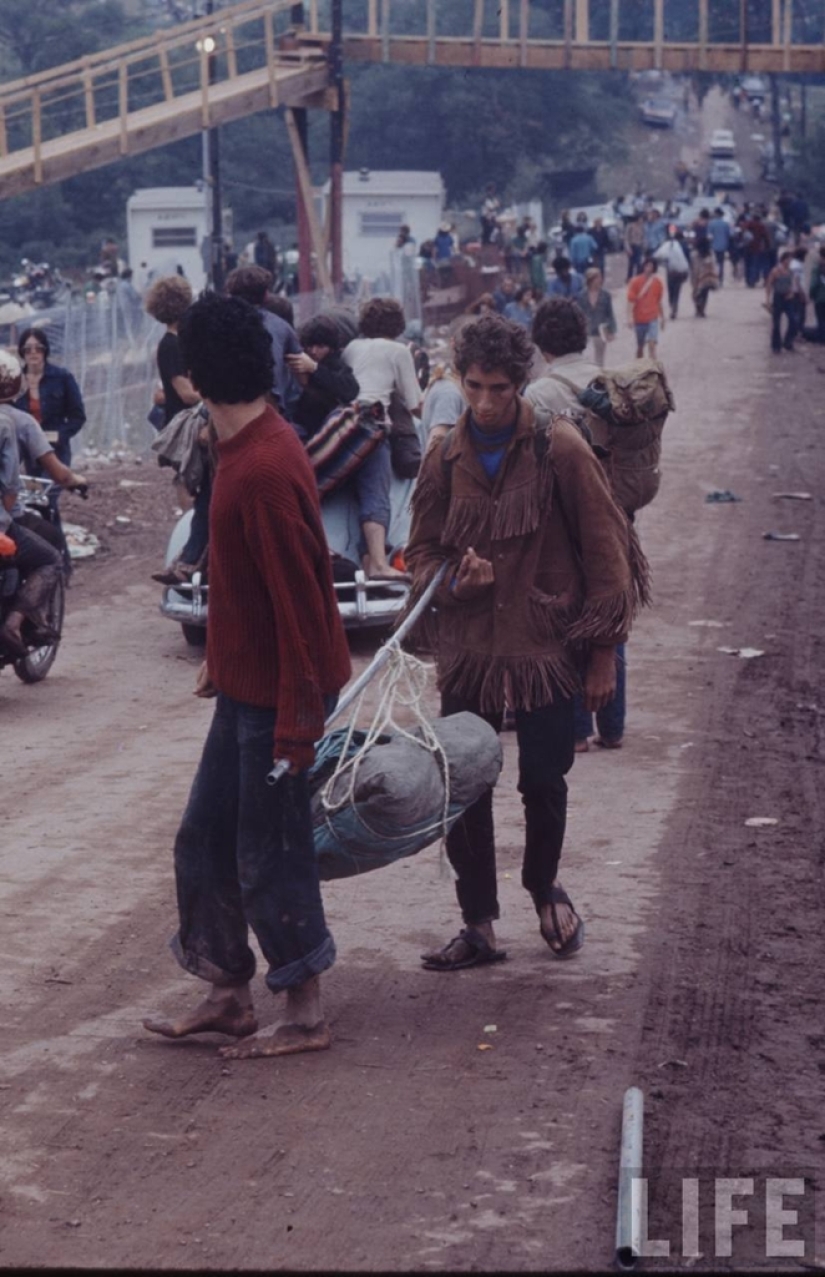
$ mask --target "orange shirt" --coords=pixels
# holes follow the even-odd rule
[[[634,323],[645,324],[657,319],[664,291],[662,281],[656,276],[637,275],[632,278],[627,288],[627,300],[632,309]]]

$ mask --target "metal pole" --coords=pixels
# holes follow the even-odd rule
[[[298,246],[299,257],[298,268],[298,287],[300,293],[309,293],[312,289],[312,240],[308,214],[303,197],[297,166],[296,167],[296,191]],[[300,147],[306,160],[308,161],[308,120],[306,108],[295,107],[293,113]]]
[[[224,283],[224,271],[222,209],[220,169],[220,151],[219,128],[211,127],[208,134],[209,175],[212,197],[212,284],[215,292],[222,292]],[[208,58],[209,84],[215,83],[217,76],[217,65],[214,53],[210,53]],[[206,11],[208,16],[214,13],[214,0],[207,0]]]
[[[370,664],[346,692],[326,720],[324,725],[326,729],[350,706],[376,674],[388,661],[392,652],[400,648],[402,642],[410,632],[430,603],[447,570],[447,562],[440,566],[417,602],[396,632],[380,649]],[[267,775],[267,783],[274,786],[289,771],[289,762],[282,758]]]
[[[638,1191],[634,1192],[634,1181],[641,1179],[643,1162],[643,1131],[644,1099],[642,1091],[635,1086],[624,1092],[615,1248],[615,1255],[618,1266],[625,1269],[633,1267],[641,1252],[642,1232],[642,1194]]]
[[[769,74],[771,94],[771,119],[775,169],[777,177],[780,180],[784,165],[782,147],[778,76],[774,73]]]
[[[343,15],[343,0],[332,0],[331,39],[329,53],[329,74],[336,104],[330,118],[331,142],[330,206],[331,254],[331,278],[336,298],[340,297],[343,280],[342,212],[344,114],[345,109],[342,53]]]

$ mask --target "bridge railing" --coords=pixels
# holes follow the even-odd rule
[[[35,181],[42,175],[42,148],[45,142],[84,130],[94,130],[107,121],[120,120],[122,154],[128,152],[128,122],[130,113],[153,105],[172,114],[180,96],[200,91],[203,128],[211,127],[215,86],[266,66],[270,71],[272,106],[277,105],[276,65],[312,56],[287,39],[294,0],[249,0],[245,3],[178,26],[5,85],[0,92],[0,158],[31,147],[34,152]]]

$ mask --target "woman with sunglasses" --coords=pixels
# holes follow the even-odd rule
[[[23,392],[15,402],[15,406],[34,417],[53,446],[57,458],[66,466],[71,466],[71,438],[79,432],[87,419],[80,390],[74,377],[68,370],[49,362],[50,347],[47,335],[42,329],[33,327],[23,331],[18,344],[18,352],[24,367],[25,378]]]

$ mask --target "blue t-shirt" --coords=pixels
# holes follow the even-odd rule
[[[716,252],[724,252],[728,250],[730,243],[731,232],[729,223],[723,218],[714,218],[709,221],[708,228],[712,243],[713,250]]]
[[[497,474],[510,442],[514,435],[516,428],[515,424],[493,433],[482,431],[470,417],[469,422],[469,430],[471,439],[481,463],[489,479],[494,480]]]
[[[583,278],[575,271],[571,271],[567,283],[560,276],[556,276],[548,282],[546,292],[548,296],[575,297],[582,293],[584,286]]]

